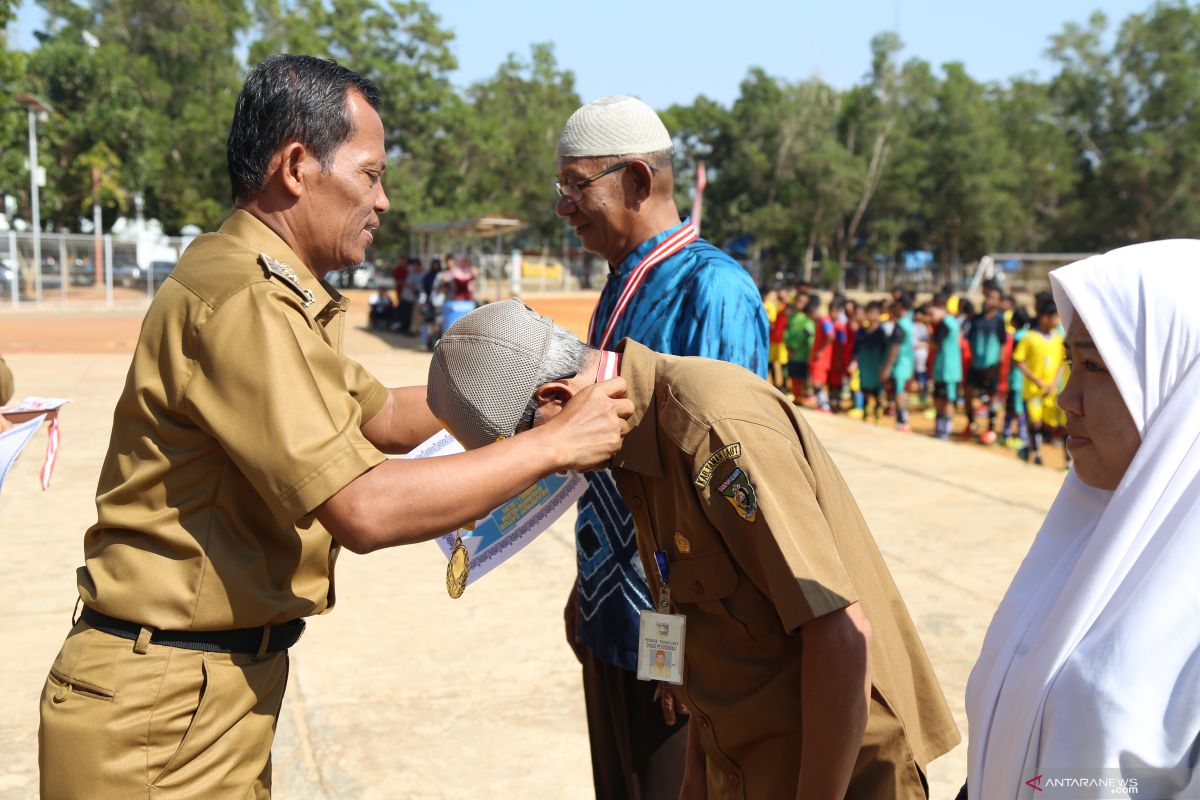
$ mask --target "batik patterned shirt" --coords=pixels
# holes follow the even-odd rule
[[[657,352],[675,355],[708,357],[738,364],[763,377],[767,375],[769,326],[760,294],[745,269],[724,252],[699,238],[651,269],[616,324],[608,347],[614,347],[622,338],[630,338]],[[636,669],[639,611],[653,607],[637,548],[632,519],[608,472],[587,472],[589,486],[579,501],[576,534],[579,586],[580,640],[604,661],[631,671]],[[680,229],[687,221],[640,244],[609,276],[597,306],[590,345],[597,347],[622,291],[637,265],[661,242]]]

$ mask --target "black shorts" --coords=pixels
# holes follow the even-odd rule
[[[968,371],[966,382],[967,387],[976,390],[984,394],[993,395],[997,393],[999,385],[999,364],[988,368],[979,368],[971,367]]]
[[[947,400],[953,403],[958,401],[958,395],[959,382],[944,382],[938,381],[934,383],[933,395],[934,399]]]
[[[787,367],[787,374],[789,378],[807,380],[809,373],[809,364],[806,358],[802,360],[789,360]]]

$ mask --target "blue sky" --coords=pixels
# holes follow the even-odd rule
[[[491,75],[510,51],[527,55],[530,42],[553,41],[560,64],[576,73],[576,87],[584,101],[607,94],[635,94],[658,108],[689,102],[701,93],[728,105],[737,97],[739,83],[751,66],[760,66],[773,75],[796,81],[817,74],[834,86],[845,87],[857,82],[869,67],[869,41],[876,32],[897,27],[905,45],[904,57],[918,56],[936,65],[961,60],[975,79],[997,82],[1027,72],[1045,78],[1053,69],[1043,56],[1050,37],[1068,21],[1084,22],[1093,10],[1103,9],[1113,23],[1150,7],[1150,0],[883,0],[724,0],[695,0],[667,5],[633,0],[607,0],[603,4],[541,0],[432,0],[431,5],[456,36],[453,48],[461,66],[453,78],[460,87]],[[32,33],[43,21],[41,9],[30,0],[23,0],[11,34],[14,46],[28,48],[34,44]]]

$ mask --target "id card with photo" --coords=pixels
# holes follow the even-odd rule
[[[686,617],[678,614],[665,614],[643,609],[640,616],[640,627],[637,678],[646,681],[658,680],[678,685],[682,684]]]

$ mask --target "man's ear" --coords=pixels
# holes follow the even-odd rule
[[[535,390],[534,396],[539,406],[549,404],[565,405],[573,396],[574,392],[571,387],[568,380],[560,380],[543,384]]]
[[[301,143],[293,141],[284,145],[277,153],[278,164],[277,168],[281,184],[289,194],[298,198],[304,191],[304,181],[311,157],[307,149]]]
[[[626,169],[631,178],[636,196],[639,201],[644,201],[650,198],[653,188],[654,174],[649,165],[641,161],[634,161]]]

